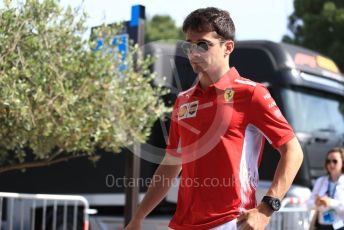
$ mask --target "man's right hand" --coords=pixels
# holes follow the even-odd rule
[[[182,167],[181,159],[173,156],[170,154],[166,154],[153,176],[153,181],[150,185],[144,197],[128,225],[123,230],[141,230],[143,221],[150,212],[161,202],[168,192],[173,182],[180,172]],[[166,179],[170,180],[168,182],[166,184]],[[162,177],[165,180],[161,180]]]
[[[142,222],[143,221],[137,221],[139,220],[132,219],[129,223],[124,229],[125,230],[141,230]]]

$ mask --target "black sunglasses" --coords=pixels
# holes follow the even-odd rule
[[[195,50],[195,51],[200,53],[204,53],[208,51],[210,46],[213,46],[220,43],[224,43],[226,41],[221,40],[217,43],[213,43],[208,41],[199,41],[194,43],[192,42],[183,42],[181,46],[181,47],[183,50],[187,55],[191,53],[191,50]]]
[[[333,160],[329,159],[326,159],[326,164],[328,164],[332,163],[337,164],[338,162],[338,160],[334,159]]]

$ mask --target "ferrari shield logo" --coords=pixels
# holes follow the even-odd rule
[[[227,88],[224,93],[224,98],[225,102],[231,102],[234,96],[234,92],[235,93],[233,89],[229,88]]]

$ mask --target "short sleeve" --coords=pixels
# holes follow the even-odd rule
[[[169,133],[167,146],[165,150],[166,150],[166,152],[174,156],[179,157],[180,157],[180,138],[178,124],[178,108],[179,110],[178,101],[178,97],[173,107],[173,109],[170,121]]]
[[[253,92],[251,100],[251,104],[249,110],[249,118],[250,122],[258,128],[264,135],[268,140],[271,145],[275,148],[277,148],[286,143],[294,137],[295,137],[294,133],[287,121],[282,114],[276,103],[272,97],[267,89],[261,84],[257,84]]]

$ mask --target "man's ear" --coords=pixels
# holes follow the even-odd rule
[[[229,55],[233,52],[234,48],[234,41],[230,40],[226,40],[228,41],[225,41],[224,46],[225,44],[225,56]]]

